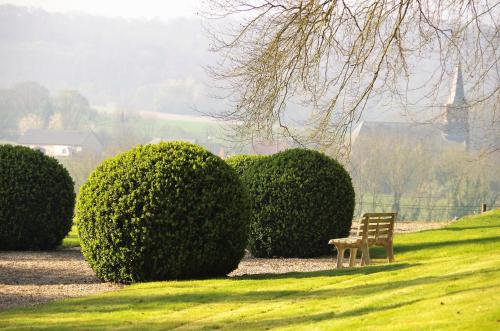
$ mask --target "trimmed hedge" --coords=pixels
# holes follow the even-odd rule
[[[54,249],[61,244],[63,239],[69,232],[71,228],[73,212],[75,202],[74,183],[66,169],[54,158],[45,156],[42,152],[21,146],[0,145],[0,250],[47,250]]]
[[[226,275],[237,267],[246,247],[248,231],[248,203],[241,182],[235,172],[221,159],[197,145],[183,142],[171,142],[152,145],[139,146],[103,162],[91,175],[80,191],[77,202],[76,215],[83,254],[99,278],[105,281],[132,282],[217,276]]]
[[[265,158],[267,156],[261,155],[253,155],[237,154],[239,155],[234,155],[225,159],[226,163],[228,163],[236,172],[240,177],[243,176],[243,173],[256,162]]]
[[[340,163],[319,152],[305,149],[290,149],[261,160],[245,171],[242,179],[248,190],[252,208],[250,226],[249,246],[253,255],[257,257],[313,257],[332,253],[327,243],[329,239],[347,236],[351,225],[355,203],[355,195],[350,176]]]

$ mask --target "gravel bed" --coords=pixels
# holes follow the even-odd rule
[[[275,274],[294,272],[307,272],[329,270],[336,267],[336,257],[302,259],[298,258],[275,258],[271,259],[259,258],[254,258],[247,253],[245,257],[240,263],[238,268],[228,275],[231,277],[244,275],[267,274],[271,273]],[[395,234],[402,233],[416,232],[420,231],[440,228],[450,223],[448,222],[395,222]],[[344,267],[348,267],[348,259],[345,259]]]
[[[48,252],[18,252],[0,251],[0,309],[38,304],[58,299],[81,296],[124,288],[125,285],[110,283],[101,283],[95,276],[92,270],[84,260],[78,247]],[[329,270],[335,267],[335,261],[333,257],[308,259],[288,258],[268,259],[254,258],[248,255],[240,263],[239,267],[229,275],[230,277],[246,275],[275,273],[302,272]],[[413,232],[442,227],[450,223],[444,222],[398,222],[395,226],[395,233]]]
[[[452,221],[427,222],[405,221],[395,222],[395,228],[394,230],[395,234],[402,233],[415,232],[434,229],[438,229],[443,227],[452,223]]]
[[[73,248],[47,252],[17,251],[16,252],[6,251],[0,252],[0,310],[16,306],[22,306],[42,303],[61,298],[82,296],[121,288],[124,285],[109,283],[102,283],[97,279],[92,270],[84,260],[79,248]]]

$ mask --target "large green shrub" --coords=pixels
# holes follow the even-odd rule
[[[253,255],[259,257],[310,257],[328,254],[332,250],[327,246],[328,239],[347,236],[351,225],[354,209],[354,191],[350,177],[341,164],[321,153],[315,151],[302,149],[291,149],[274,155],[256,163],[243,174],[243,181],[248,190],[252,209],[250,227],[249,245]]]
[[[234,155],[225,159],[225,160],[236,172],[240,177],[242,176],[244,172],[256,162],[265,158],[267,156],[261,155],[253,155],[237,154],[239,155]]]
[[[171,142],[154,145],[139,146],[103,162],[91,175],[87,183],[83,185],[78,196],[75,219],[78,225],[83,254],[100,279],[107,281],[130,282],[215,276],[225,275],[236,268],[243,255],[247,243],[248,227],[248,205],[241,182],[234,171],[221,159],[197,145],[181,142]]]
[[[68,233],[71,227],[75,199],[74,184],[66,169],[54,158],[46,156],[39,151],[33,150],[27,147],[7,145],[0,145],[0,250],[43,250],[56,248]]]

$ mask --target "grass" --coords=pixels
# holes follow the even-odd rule
[[[209,134],[215,138],[222,133],[225,124],[216,122],[202,122],[174,119],[152,118],[146,118],[136,117],[129,123],[136,135],[145,135],[148,139],[157,138],[196,138],[205,140]],[[116,124],[116,119],[115,115],[101,114],[98,120],[96,130],[99,131],[101,130],[110,134],[112,134],[113,128]],[[223,142],[220,140],[216,139],[215,142]]]
[[[77,225],[73,225],[69,233],[64,239],[62,243],[62,247],[66,248],[71,247],[79,247],[80,245],[78,233],[78,230],[76,226]]]
[[[269,329],[298,330],[332,330],[337,329],[358,330],[491,330],[500,328],[500,209],[480,216],[466,218],[446,228],[396,236],[395,248],[397,263],[376,265],[360,268],[279,275],[264,275],[204,280],[160,282],[136,284],[114,292],[61,301],[39,306],[0,312],[0,329],[26,329],[37,328],[60,329],[173,329],[186,330],[199,329],[258,330]],[[373,249],[373,257],[382,258],[382,251]]]

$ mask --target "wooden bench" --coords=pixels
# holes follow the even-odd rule
[[[346,249],[350,250],[349,266],[351,267],[355,265],[357,250],[361,249],[362,252],[361,265],[366,265],[370,264],[369,246],[382,246],[385,248],[389,262],[394,262],[393,243],[394,222],[396,217],[396,213],[365,213],[358,222],[353,223],[349,237],[329,240],[329,244],[335,245],[337,252],[337,268],[343,268],[343,263],[344,253]]]

